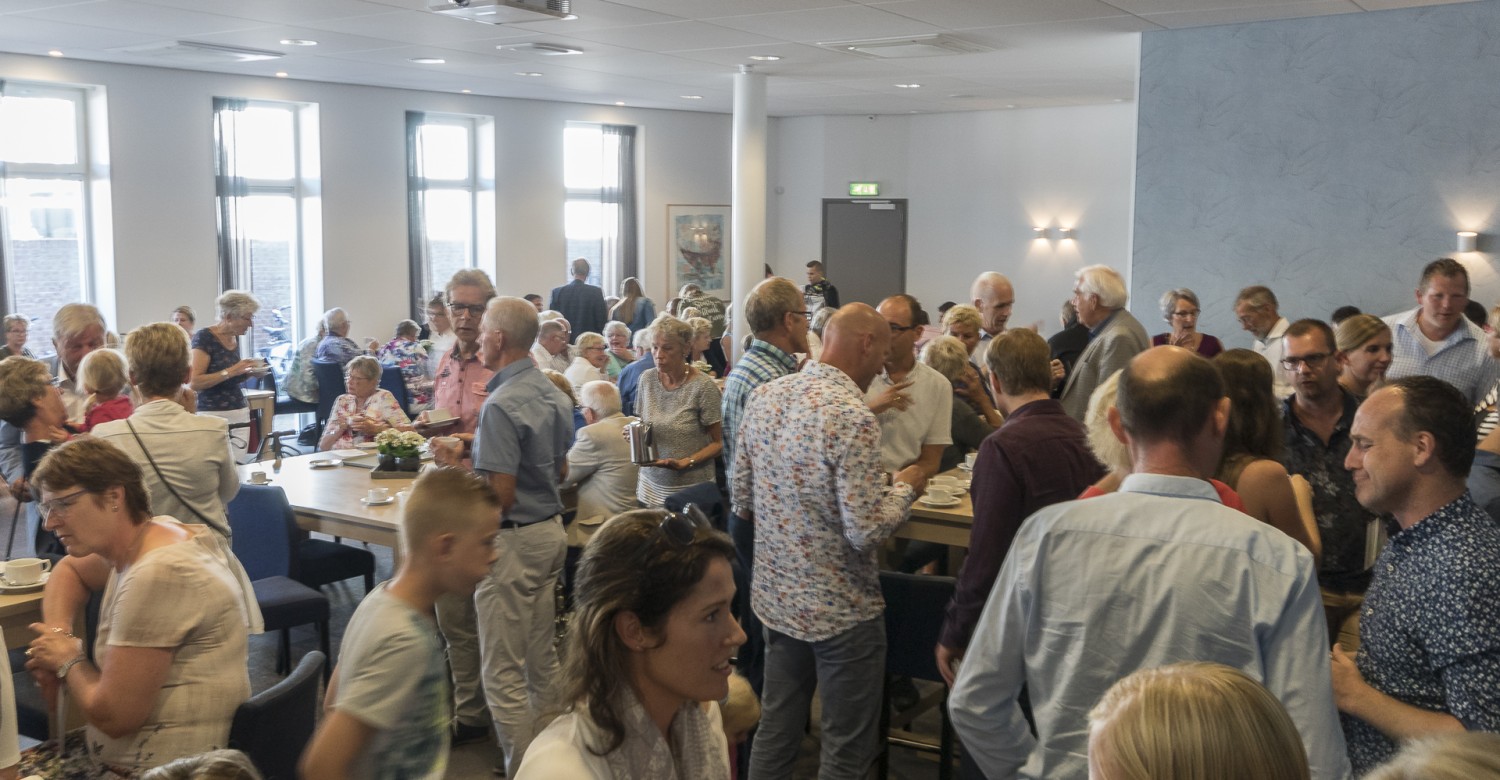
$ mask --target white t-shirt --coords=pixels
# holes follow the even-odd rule
[[[923,445],[952,445],[951,428],[953,389],[951,384],[941,373],[918,361],[906,377],[913,383],[906,391],[913,403],[905,410],[889,409],[877,416],[881,429],[881,465],[884,470],[893,473],[899,471],[918,459]],[[889,376],[883,372],[874,378],[866,394],[866,402],[871,402],[893,385]]]

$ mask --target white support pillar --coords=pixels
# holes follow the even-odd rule
[[[731,242],[733,321],[734,343],[729,358],[732,365],[739,358],[744,335],[749,332],[743,304],[752,288],[764,278],[763,268],[766,262],[767,144],[766,77],[753,71],[750,65],[742,65],[735,79],[732,157],[732,199]]]

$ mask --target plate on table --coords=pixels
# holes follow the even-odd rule
[[[389,496],[383,499],[372,501],[364,496],[360,500],[361,503],[367,506],[383,506],[395,502],[396,498],[395,496]]]
[[[25,585],[13,585],[0,576],[0,594],[15,594],[33,592],[44,587],[50,577],[51,572],[44,572],[37,582]]]
[[[325,469],[334,468],[342,464],[342,460],[338,458],[321,458],[311,460],[307,463],[311,469]]]
[[[374,442],[364,442],[362,443],[358,443],[354,446],[359,450],[364,451],[368,451],[377,449],[379,445]]]
[[[443,420],[433,421],[429,421],[423,424],[423,427],[430,428],[443,428],[451,426],[460,422],[461,418],[457,417],[452,417]]]
[[[954,498],[943,501],[932,499],[924,495],[918,500],[923,504],[930,507],[939,508],[947,508],[959,506],[962,503],[960,499]]]
[[[972,472],[973,468],[966,463],[961,463],[956,467],[960,470],[966,472]]]
[[[340,449],[331,451],[328,454],[334,457],[345,460],[353,458],[359,458],[367,456],[370,453],[357,449]]]

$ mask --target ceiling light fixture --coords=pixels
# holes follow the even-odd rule
[[[287,78],[289,74],[285,71],[281,71],[274,74],[277,78]]]
[[[681,95],[679,96],[681,99],[694,100],[700,100],[704,96],[698,95]]]
[[[913,89],[920,88],[922,85],[918,83],[898,83],[893,86],[904,89]]]
[[[50,50],[46,53],[52,57],[62,57],[65,55],[62,51],[53,49],[55,50]]]
[[[463,89],[462,88],[461,93],[468,94],[472,93],[472,89]]]
[[[278,42],[283,45],[294,46],[314,46],[318,45],[318,41],[306,39],[282,39]]]
[[[520,72],[515,72],[515,75],[526,77],[540,77],[544,75],[542,72],[524,71]]]
[[[409,61],[415,64],[428,65],[446,64],[446,60],[441,58],[427,57],[418,57],[416,58],[409,58]]]
[[[749,55],[748,59],[756,61],[778,61],[782,59],[782,57],[778,55]]]
[[[613,105],[620,106],[624,106],[626,102],[620,101],[616,101]]]

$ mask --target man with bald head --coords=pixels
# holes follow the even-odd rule
[[[750,778],[778,779],[792,776],[814,689],[822,689],[820,778],[864,778],[876,758],[886,643],[876,552],[908,515],[927,478],[915,464],[895,473],[892,486],[884,486],[880,461],[880,428],[863,395],[886,361],[892,334],[886,319],[866,304],[854,303],[842,306],[826,325],[821,360],[753,391],[739,428],[733,470],[733,507],[756,531],[751,605],[765,626],[763,713],[751,758]]]
[[[1180,347],[1154,347],[1130,360],[1119,380],[1117,407],[1109,412],[1111,428],[1132,453],[1133,470],[1115,494],[1050,506],[1030,516],[1020,528],[978,623],[949,698],[951,719],[967,750],[988,777],[1084,779],[1088,776],[1088,713],[1108,687],[1133,671],[1179,662],[1206,661],[1236,667],[1266,686],[1286,707],[1306,746],[1313,778],[1344,778],[1350,772],[1331,691],[1328,644],[1314,562],[1310,552],[1278,530],[1224,506],[1208,479],[1220,457],[1230,406],[1219,372],[1208,361]],[[1035,721],[1034,738],[1017,702],[1023,684],[1028,688]]]
[[[1014,289],[1007,277],[997,272],[983,272],[971,283],[971,293],[972,305],[979,310],[981,317],[982,341],[987,341],[1005,331],[1015,299]]]

